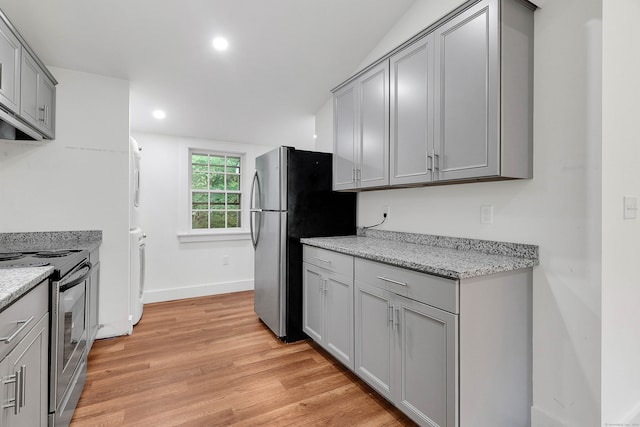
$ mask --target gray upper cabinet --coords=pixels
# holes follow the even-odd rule
[[[390,153],[391,185],[431,182],[434,164],[433,132],[434,78],[434,50],[433,35],[429,35],[416,43],[407,47],[390,58],[390,117]]]
[[[40,131],[46,136],[52,139],[54,138],[55,108],[55,85],[48,77],[41,68],[27,51],[23,50],[22,58],[21,77],[22,92],[21,101],[21,114],[24,119]]]
[[[384,62],[372,68],[338,91],[334,95],[334,190],[350,190],[388,186],[389,180],[388,166],[389,156],[389,71],[388,62]]]
[[[532,178],[533,68],[533,5],[523,0],[483,0],[468,2],[384,57],[375,65],[334,90],[334,96],[339,96],[350,87],[357,92],[375,70],[389,68],[389,162],[387,166],[390,186],[405,186],[485,180]],[[352,185],[344,187],[342,181],[334,181],[335,190],[386,186],[383,171],[366,169],[372,159],[385,159],[385,149],[378,146],[379,138],[387,119],[381,118],[380,94],[368,94],[355,93],[353,136],[362,138],[361,145],[364,155],[353,155],[364,163],[359,171],[355,166],[351,172]],[[335,127],[334,152],[340,158],[345,147],[346,129],[340,102],[335,100]],[[340,176],[348,177],[347,169]]]
[[[0,10],[0,139],[31,140],[55,139],[56,81],[26,42],[4,13]]]
[[[333,101],[334,105],[334,143],[333,166],[333,186],[334,190],[347,190],[356,188],[356,147],[358,139],[357,110],[357,105],[356,84],[347,85],[334,95]]]
[[[13,112],[19,112],[20,88],[20,60],[21,46],[19,41],[4,22],[0,21],[0,102],[8,109]]]

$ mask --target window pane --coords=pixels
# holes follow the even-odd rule
[[[228,173],[235,174],[239,174],[240,172],[240,158],[236,157],[228,157],[227,160],[227,167],[226,172]]]
[[[192,175],[192,189],[207,189],[207,186],[208,174],[204,173],[195,173],[195,171]]]
[[[204,229],[208,228],[208,211],[195,211],[193,212],[192,213],[192,228],[195,229]]]
[[[210,183],[210,189],[213,190],[224,190],[224,174],[211,174]]]
[[[208,165],[208,156],[204,155],[193,154],[192,157],[192,164]]]
[[[224,166],[225,162],[224,161],[224,156],[212,156],[214,155],[210,156],[210,162],[208,162],[212,165],[219,165]]]
[[[240,227],[240,213],[231,211],[227,213],[227,220],[228,224],[227,226],[228,228],[235,227]]]
[[[201,193],[193,192],[192,195],[192,210],[207,210],[209,209],[208,202],[208,194],[206,193]]]
[[[212,164],[211,168],[211,172],[218,173],[224,173],[225,169],[225,167],[223,166],[213,166]]]
[[[227,201],[228,209],[235,209],[239,210],[240,208],[240,195],[238,194],[227,194]]]
[[[239,190],[239,186],[240,176],[238,175],[227,175],[227,190],[235,191]]]
[[[214,210],[224,210],[225,208],[225,194],[223,193],[212,193],[210,194],[211,204],[211,209]]]
[[[209,228],[225,228],[225,212],[223,211],[212,211],[210,214],[211,223],[211,227]]]

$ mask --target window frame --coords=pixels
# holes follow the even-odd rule
[[[248,227],[249,216],[248,212],[249,188],[247,184],[248,177],[247,160],[247,153],[228,150],[213,149],[199,145],[184,147],[182,151],[181,162],[183,166],[182,183],[180,187],[184,189],[182,200],[180,204],[182,231],[177,234],[178,240],[182,243],[217,241],[250,240],[250,233]],[[192,157],[193,153],[198,154],[214,155],[240,158],[239,189],[231,192],[240,194],[240,208],[239,213],[240,227],[226,228],[192,228],[192,213],[193,209],[192,200]]]

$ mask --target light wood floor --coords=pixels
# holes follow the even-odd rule
[[[284,345],[259,321],[253,311],[253,292],[238,293],[145,305],[144,315],[131,336],[96,341],[89,355],[87,382],[70,427],[99,426],[258,426],[405,426],[413,423],[356,377],[309,340]]]

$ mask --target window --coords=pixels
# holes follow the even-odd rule
[[[241,178],[242,158],[239,154],[217,153],[202,151],[190,151],[190,183],[191,229],[229,229],[240,228],[242,215],[241,208]]]

